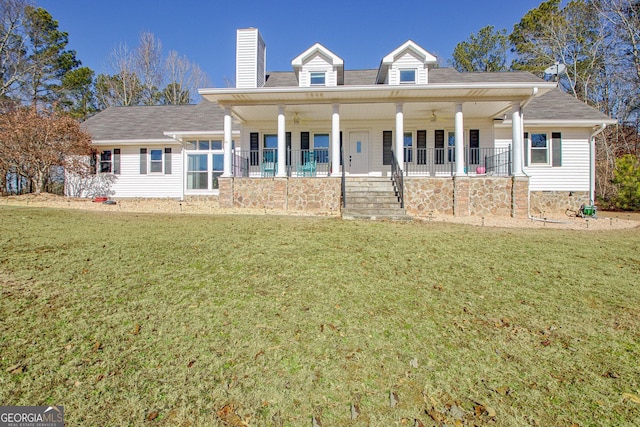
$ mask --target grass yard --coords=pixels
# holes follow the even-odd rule
[[[63,405],[68,426],[138,425],[311,426],[313,416],[325,426],[384,426],[445,425],[543,426],[640,425],[640,229],[602,232],[584,231],[495,229],[438,223],[345,222],[337,219],[254,216],[185,216],[103,213],[0,206],[0,405]]]

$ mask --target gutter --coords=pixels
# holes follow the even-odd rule
[[[590,201],[592,205],[595,203],[595,137],[604,131],[607,125],[606,123],[601,123],[595,131],[590,135],[589,144],[589,156],[590,160],[589,171],[589,193]]]

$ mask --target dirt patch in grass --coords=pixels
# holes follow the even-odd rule
[[[310,425],[314,417],[324,425],[414,425],[416,419],[426,425],[640,425],[640,397],[640,288],[640,229],[585,233],[568,230],[485,228],[446,223],[347,222],[336,219],[234,215],[177,215],[83,211],[0,206],[0,385],[0,405],[64,405],[68,425]]]

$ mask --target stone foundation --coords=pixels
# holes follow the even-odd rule
[[[528,218],[529,212],[528,177],[463,176],[450,178],[420,177],[405,177],[404,182],[405,207],[408,214],[417,217],[427,217],[431,215],[443,215],[461,217],[501,217]],[[341,178],[237,178],[219,178],[219,193],[218,204],[220,208],[233,209],[259,209],[277,211],[339,215],[341,207]],[[565,205],[559,196],[549,198],[546,193],[534,197],[532,192],[532,198],[539,206],[563,206],[556,210],[564,215]],[[578,202],[579,197],[575,197],[577,206],[583,202]],[[551,212],[551,207],[545,207],[546,211]]]
[[[528,218],[528,178],[480,176],[478,177],[429,178],[405,178],[405,206],[408,214],[419,217],[425,217],[430,215],[453,215],[457,217],[472,216],[509,216],[524,218]]]
[[[339,214],[340,206],[341,183],[340,178],[237,178],[219,178],[220,207],[247,209],[261,209],[318,213]]]
[[[420,178],[404,177],[404,193],[405,207],[408,214],[413,216],[426,217],[430,214],[435,215],[453,215],[454,209],[453,203],[454,185],[453,179],[449,178]]]
[[[486,217],[493,216],[500,216],[505,217],[511,215],[512,203],[512,193],[513,181],[511,178],[499,177],[474,177],[470,182],[470,200],[471,210],[470,214],[473,216],[482,216]]]
[[[589,205],[589,193],[586,191],[576,191],[572,192],[564,191],[532,191],[530,194],[530,212],[532,216],[547,217],[552,217],[565,216],[567,210],[577,212],[582,204]]]

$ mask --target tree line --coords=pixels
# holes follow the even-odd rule
[[[450,65],[462,72],[505,71],[513,70],[528,71],[542,78],[557,79],[558,85],[565,92],[618,120],[618,126],[611,126],[596,139],[596,192],[601,204],[626,209],[640,209],[640,0],[572,0],[562,7],[560,0],[548,0],[526,13],[510,32],[487,25],[455,47]],[[556,76],[545,75],[544,70],[555,64],[561,64],[565,70]]]
[[[33,4],[31,0],[0,0],[0,192],[21,192],[62,191],[62,169],[82,176],[93,172],[90,164],[76,160],[93,152],[90,136],[81,130],[80,122],[99,111],[112,106],[189,104],[197,100],[197,88],[210,85],[208,77],[197,64],[175,51],[170,51],[165,57],[160,39],[148,32],[141,32],[137,47],[130,48],[125,44],[117,45],[109,55],[107,73],[96,75],[95,71],[83,65],[74,51],[68,48],[69,36],[47,10]]]

